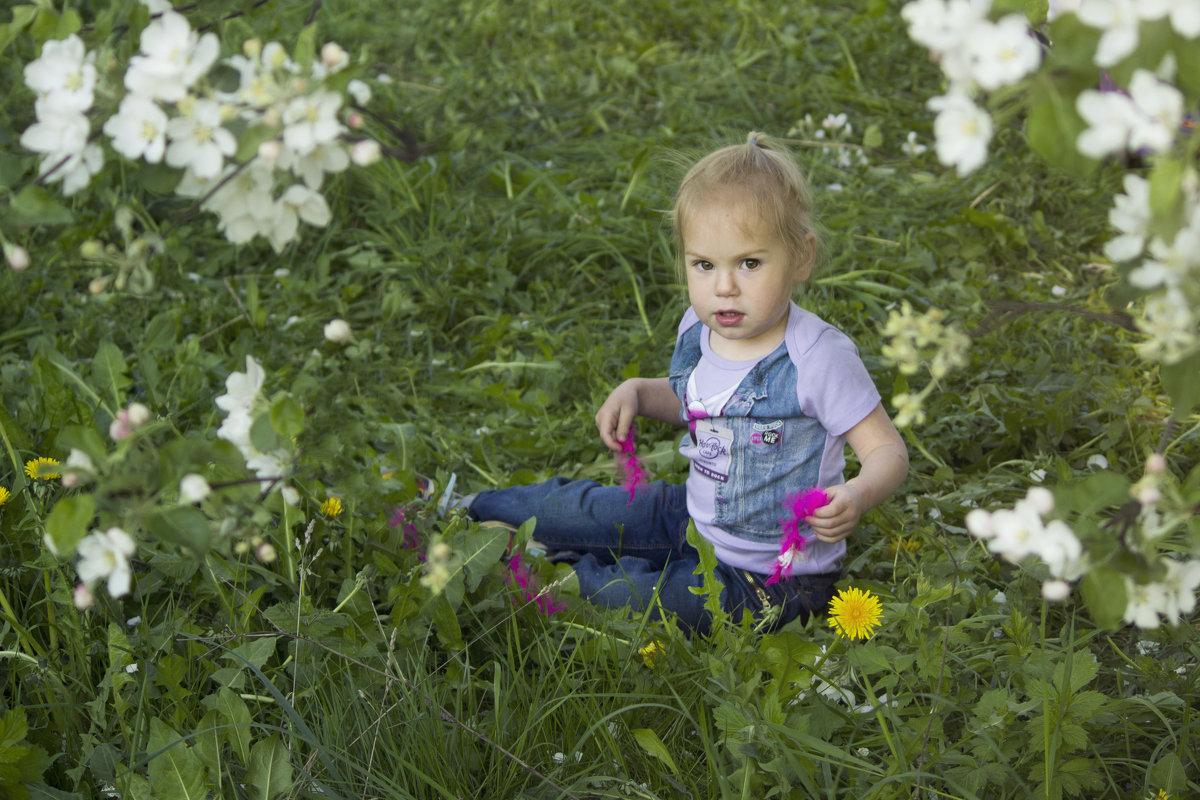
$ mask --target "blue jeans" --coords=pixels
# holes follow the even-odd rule
[[[580,555],[574,566],[582,596],[600,606],[650,612],[653,619],[659,617],[659,607],[675,614],[681,627],[704,633],[710,625],[710,616],[704,608],[705,596],[688,590],[703,585],[703,576],[694,574],[700,554],[686,540],[688,517],[685,487],[657,481],[638,488],[631,503],[627,490],[590,481],[554,478],[540,484],[479,492],[467,511],[473,519],[502,521],[517,526],[536,516],[535,538],[551,551],[569,551]],[[797,576],[766,587],[766,576],[718,563],[715,576],[724,585],[720,599],[722,608],[737,621],[746,608],[759,620],[770,614],[772,628],[823,609],[828,604],[840,572]]]

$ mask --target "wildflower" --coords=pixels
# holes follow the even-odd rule
[[[140,54],[131,58],[129,68],[125,76],[125,85],[132,93],[152,99],[174,102],[182,101],[187,94],[187,89],[206,73],[218,57],[220,47],[218,38],[213,32],[200,37],[191,28],[186,18],[172,10],[164,13],[143,30],[140,40]]]
[[[300,155],[305,155],[321,144],[331,144],[343,131],[343,127],[337,119],[337,112],[341,105],[342,99],[340,94],[322,91],[311,95],[298,97],[291,101],[283,113],[282,120],[285,126],[283,134],[284,145]]]
[[[905,143],[901,145],[901,150],[907,155],[912,156],[916,156],[926,152],[927,148],[926,146],[917,142],[917,133],[914,131],[909,131]]]
[[[353,98],[358,105],[363,106],[367,105],[371,98],[371,91],[369,85],[358,79],[352,79],[347,86],[347,91]]]
[[[273,563],[277,557],[277,552],[275,547],[269,542],[263,542],[258,545],[256,553],[257,558],[263,563],[268,564]]]
[[[89,587],[98,580],[107,579],[107,585],[110,596],[116,598],[129,594],[132,574],[128,559],[134,555],[136,548],[134,541],[125,531],[117,527],[113,527],[103,532],[95,531],[81,541],[78,548],[80,560],[77,566],[77,571],[82,582]]]
[[[1155,75],[1147,70],[1139,69],[1134,72],[1129,87],[1133,101],[1140,113],[1130,131],[1129,147],[1136,152],[1144,148],[1156,152],[1164,151],[1171,146],[1183,114],[1184,96],[1172,86],[1159,80]]]
[[[639,649],[639,654],[642,658],[644,663],[647,668],[654,668],[658,655],[666,651],[663,644],[660,641],[656,640]]]
[[[354,143],[351,148],[350,155],[350,159],[356,166],[365,167],[377,162],[381,157],[381,147],[378,141],[370,139],[365,139]]]
[[[325,199],[322,195],[305,185],[295,183],[285,191],[274,207],[274,216],[268,236],[276,253],[281,252],[284,246],[295,238],[300,220],[317,227],[325,227],[331,219],[331,212]]]
[[[56,479],[60,477],[60,462],[52,458],[39,457],[26,462],[24,469],[25,474],[31,479],[42,480]]]
[[[180,500],[185,503],[198,503],[211,494],[211,487],[203,476],[195,473],[189,473],[181,479],[179,488]]]
[[[320,507],[320,513],[331,518],[336,518],[343,512],[343,505],[340,497],[336,496],[331,496],[323,501]]]
[[[836,594],[830,604],[829,625],[851,639],[869,639],[880,622],[881,612],[881,602],[873,594],[854,588],[849,588]]]
[[[351,338],[352,334],[351,328],[347,322],[340,318],[336,318],[328,322],[324,327],[324,336],[327,341],[338,344],[346,342]]]
[[[195,100],[191,105],[190,112],[170,120],[167,126],[167,133],[171,142],[165,151],[167,166],[187,168],[198,178],[214,178],[221,174],[225,158],[233,157],[237,148],[237,141],[231,132],[221,127],[222,117],[220,104],[213,100]]]
[[[1076,98],[1076,108],[1080,116],[1087,122],[1089,127],[1080,133],[1076,140],[1076,148],[1084,155],[1097,159],[1125,150],[1128,146],[1132,123],[1139,117],[1139,112],[1130,98],[1118,92],[1103,92],[1095,90],[1086,90]]]
[[[6,487],[0,486],[0,506],[3,506],[7,502],[11,495],[10,491]]]
[[[1163,16],[1160,14],[1152,14],[1162,3],[1139,0],[1089,0],[1080,4],[1077,14],[1079,20],[1090,27],[1103,30],[1094,59],[1097,66],[1110,68],[1136,49],[1139,37],[1140,20]],[[1139,9],[1139,4],[1145,6],[1144,10]]]
[[[92,106],[97,73],[94,64],[94,54],[87,54],[84,42],[76,35],[72,34],[65,39],[47,41],[39,58],[24,67],[25,84],[39,95],[38,104],[38,117],[42,116],[44,112],[85,112]]]
[[[1036,70],[1041,61],[1041,50],[1036,40],[1030,34],[1024,14],[1010,14],[993,23],[981,23],[970,28],[961,46],[972,55],[971,75],[983,89],[992,90],[1015,83],[1032,71]]]
[[[1148,797],[1147,800],[1170,800],[1170,796],[1165,789],[1160,788],[1157,793],[1153,795]]]

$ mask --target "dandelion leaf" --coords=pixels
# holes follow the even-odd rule
[[[255,743],[251,750],[247,768],[247,782],[256,790],[248,795],[263,800],[269,800],[292,789],[292,768],[287,749],[277,735]]]
[[[207,793],[202,765],[198,757],[182,737],[158,718],[151,720],[147,751],[150,757],[148,772],[153,797],[174,800],[203,800]]]
[[[653,730],[645,728],[632,729],[633,735],[644,752],[660,761],[670,769],[673,774],[678,774],[679,770],[668,750],[657,734]]]

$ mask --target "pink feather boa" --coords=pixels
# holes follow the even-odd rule
[[[649,474],[636,455],[635,433],[633,428],[631,427],[621,447],[621,454],[618,461],[618,465],[621,476],[621,485],[628,492],[629,498],[627,505],[632,504],[637,489],[645,483]]]
[[[791,577],[793,567],[795,562],[805,551],[808,539],[801,532],[801,527],[805,525],[804,520],[829,502],[829,496],[820,488],[811,488],[788,495],[783,501],[784,508],[789,512],[787,517],[781,520],[783,534],[780,544],[780,554],[777,558],[772,574],[764,584],[769,585]]]

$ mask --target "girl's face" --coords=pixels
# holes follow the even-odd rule
[[[711,331],[709,346],[718,356],[735,361],[755,359],[770,353],[783,341],[791,296],[796,285],[807,278],[811,270],[811,259],[804,254],[792,253],[749,202],[726,191],[700,203],[682,225],[685,271],[691,305],[701,320]]]

